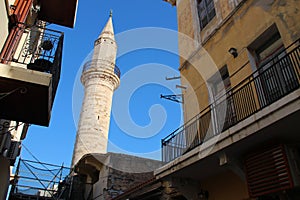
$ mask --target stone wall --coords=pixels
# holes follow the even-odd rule
[[[83,189],[86,197],[87,197],[91,194],[94,199],[100,200],[109,199],[118,195],[133,187],[154,177],[153,171],[161,167],[161,161],[154,160],[135,156],[117,153],[111,153],[103,154],[95,153],[93,154],[88,154],[84,156],[80,160],[75,167],[76,173],[82,177],[85,177],[85,188]],[[88,183],[91,183],[93,186],[91,191]]]
[[[144,182],[145,181],[150,179],[154,177],[153,172],[137,173],[132,173],[124,172],[111,168],[109,168],[109,173],[108,178],[107,187],[104,191],[105,200],[106,199],[107,199],[115,197],[120,194],[133,187]]]

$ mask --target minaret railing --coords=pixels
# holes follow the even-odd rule
[[[108,60],[100,59],[93,59],[93,60],[86,62],[83,67],[83,72],[85,72],[90,69],[95,68],[93,69],[98,69],[100,71],[106,71],[104,70],[110,71],[115,74],[119,79],[121,75],[120,69],[112,62],[106,61]]]

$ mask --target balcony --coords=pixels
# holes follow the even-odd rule
[[[120,70],[115,64],[105,60],[101,59],[93,59],[93,60],[86,62],[83,67],[83,72],[88,71],[86,70],[92,69],[98,71],[102,73],[108,73],[116,75],[120,80],[121,73]]]
[[[0,118],[38,125],[49,126],[50,117],[53,103],[60,78],[63,42],[63,33],[45,28],[43,22],[39,25],[29,26],[25,24],[16,24],[13,28],[5,46],[2,51],[1,55],[0,74],[0,111],[1,109]]]
[[[256,71],[249,76],[234,87],[223,96],[216,100],[188,122],[173,132],[168,136],[162,140],[162,161],[169,162],[191,151],[197,147],[230,129],[235,131],[234,127],[249,119],[256,114],[262,115],[260,111],[264,112],[265,116],[271,113],[268,108],[273,105],[273,113],[279,108],[274,104],[279,102],[279,100],[286,101],[284,98],[291,94],[299,88],[300,82],[300,41],[299,39],[281,52],[271,60],[263,65]],[[294,122],[298,115],[286,121]],[[287,128],[286,124],[280,123],[278,126]],[[255,122],[258,120],[255,115],[251,120]],[[291,136],[291,131],[285,134]],[[298,99],[297,94],[296,95],[295,99]],[[228,131],[227,135],[231,135]],[[232,142],[234,140],[228,139]]]

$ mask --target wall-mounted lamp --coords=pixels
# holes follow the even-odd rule
[[[204,190],[201,190],[198,194],[198,198],[202,200],[207,200],[209,196],[209,195],[208,191]]]
[[[229,49],[228,52],[233,55],[234,59],[235,58],[238,56],[237,49],[232,47],[232,48]]]

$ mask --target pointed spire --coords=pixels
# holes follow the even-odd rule
[[[114,40],[114,32],[112,18],[112,9],[110,12],[109,18],[99,37],[97,38],[104,38],[102,37],[110,38]]]

